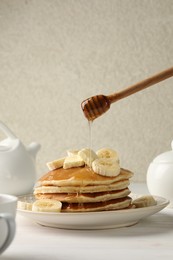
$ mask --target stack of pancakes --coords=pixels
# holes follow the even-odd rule
[[[50,171],[39,179],[35,186],[34,193],[36,199],[50,199],[57,200],[62,202],[62,212],[88,212],[93,211],[116,210],[123,209],[131,207],[131,198],[129,197],[130,191],[128,187],[130,183],[129,179],[133,176],[133,173],[128,170],[121,168],[119,176],[112,177],[102,176],[96,173],[90,168],[86,166],[82,167],[78,167],[67,169],[60,168]]]

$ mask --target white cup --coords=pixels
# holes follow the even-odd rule
[[[0,194],[0,254],[2,254],[11,243],[12,242],[15,235],[16,225],[15,221],[17,202],[17,197],[11,195],[5,194]]]

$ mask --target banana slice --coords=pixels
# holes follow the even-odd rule
[[[37,212],[60,212],[62,207],[62,203],[60,201],[49,199],[39,199],[41,200],[37,200],[33,203],[32,210],[32,211]]]
[[[23,210],[27,210],[32,211],[32,205],[34,204],[22,201],[18,201],[17,204],[17,208]]]
[[[81,157],[77,155],[72,155],[74,156],[66,157],[65,161],[64,159],[63,167],[64,169],[68,169],[74,167],[79,167],[84,165],[85,164]]]
[[[157,203],[153,197],[154,196],[149,195],[146,195],[142,196],[134,200],[133,199],[132,205],[133,203],[136,207],[137,208],[152,206],[156,205]]]
[[[91,167],[93,161],[99,157],[97,155],[92,149],[86,148],[83,149],[78,152],[78,155],[82,158],[86,165],[89,165],[87,166]]]
[[[78,154],[79,150],[67,150],[67,155],[70,157]]]
[[[99,158],[95,160],[92,163],[92,167],[93,171],[101,175],[106,176],[112,177],[115,176],[119,175],[120,171],[120,166],[118,162],[111,158]]]
[[[64,158],[61,158],[47,163],[47,168],[48,166],[49,170],[53,170],[63,167],[63,164],[65,160],[65,156]]]
[[[114,159],[113,158],[118,162],[119,162],[119,158],[118,154],[115,150],[108,148],[101,148],[103,149],[99,149],[96,153],[99,159],[100,158],[110,158]]]

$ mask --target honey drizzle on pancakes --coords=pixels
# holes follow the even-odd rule
[[[131,178],[134,174],[128,170],[121,168],[120,174],[118,176],[114,177],[110,177],[104,176],[97,174],[92,170],[88,167],[84,167],[72,168],[64,170],[63,168],[60,168],[49,172],[44,175],[39,179],[37,183],[37,187],[40,186],[44,185],[44,186],[48,185],[48,186],[52,185],[59,186],[79,186],[94,185],[109,184],[120,180],[127,179]]]

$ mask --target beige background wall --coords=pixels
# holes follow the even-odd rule
[[[70,148],[80,148],[89,146],[89,134],[88,125],[79,105],[84,99],[97,94],[111,94],[173,65],[173,0],[56,0],[0,0],[0,120],[7,124],[26,145],[33,141],[39,142],[42,146],[37,158],[38,176],[47,171],[46,162],[54,159],[65,154],[66,150]],[[162,152],[170,149],[170,144],[173,138],[173,78],[114,104],[106,114],[95,121],[92,127],[93,149],[98,149],[105,146],[115,148],[120,152],[121,165],[130,169],[135,172],[134,181],[145,181],[148,165],[155,156]]]

